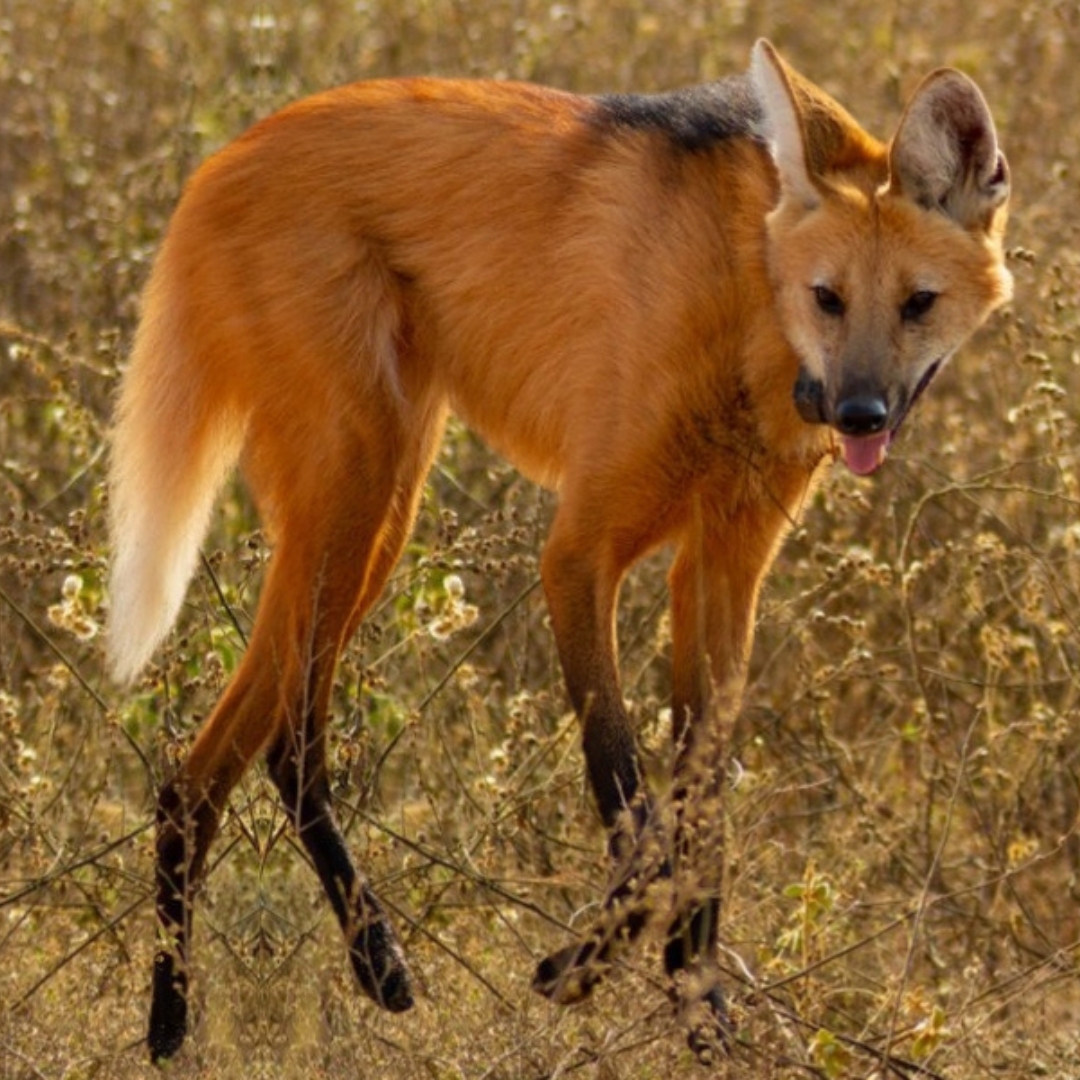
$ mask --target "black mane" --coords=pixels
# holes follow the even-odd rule
[[[602,119],[613,125],[641,130],[654,130],[665,134],[683,149],[694,152],[705,150],[718,142],[737,137],[759,137],[762,110],[750,79],[744,74],[721,81],[655,95],[629,94],[600,95],[595,99],[600,107]]]

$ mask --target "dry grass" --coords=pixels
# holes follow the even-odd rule
[[[837,472],[783,552],[763,603],[751,685],[733,736],[723,940],[741,1036],[722,1077],[1075,1077],[1080,1071],[1080,836],[1078,413],[1080,5],[1073,0],[808,4],[657,0],[656,5],[443,0],[253,4],[189,0],[6,0],[0,9],[0,876],[0,1079],[149,1076],[142,1045],[154,933],[150,889],[153,791],[212,703],[242,646],[266,552],[239,489],[225,502],[179,631],[133,695],[118,695],[102,678],[103,432],[147,268],[183,179],[200,159],[255,118],[307,90],[357,77],[386,73],[507,74],[584,90],[668,88],[744,67],[750,42],[762,32],[883,135],[918,76],[942,62],[965,67],[985,87],[1013,168],[1015,303],[949,369],[879,477],[864,483]],[[700,1074],[665,1003],[654,941],[635,953],[586,1006],[563,1012],[527,990],[533,962],[585,917],[604,886],[603,848],[536,583],[536,556],[551,502],[455,430],[432,477],[415,544],[384,603],[343,664],[336,700],[334,783],[352,843],[395,909],[423,986],[420,1007],[402,1018],[379,1014],[353,990],[336,926],[261,774],[240,787],[216,847],[196,926],[196,1033],[169,1072],[182,1077],[666,1077]],[[652,764],[664,772],[665,627],[662,564],[654,563],[627,586],[620,623],[626,684]],[[480,619],[442,638],[428,631],[450,602],[443,582],[458,573]]]

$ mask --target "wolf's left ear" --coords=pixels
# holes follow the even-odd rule
[[[1007,163],[998,146],[995,129],[987,104],[975,83],[957,70],[943,69],[928,75],[909,103],[889,149],[890,189],[907,196],[926,208],[943,212],[966,229],[989,229],[995,211],[1005,203],[1009,194],[1009,175]]]

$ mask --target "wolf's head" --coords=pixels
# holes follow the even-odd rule
[[[918,86],[887,148],[862,130],[844,109],[786,65],[766,41],[755,45],[751,72],[764,112],[768,140],[779,178],[779,201],[767,220],[769,268],[784,333],[801,362],[793,393],[798,413],[807,422],[828,424],[838,433],[845,463],[858,474],[876,470],[911,407],[947,359],[1012,292],[1002,250],[1010,178],[987,105],[973,81],[956,70],[937,70]]]

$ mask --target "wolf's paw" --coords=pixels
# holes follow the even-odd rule
[[[719,1057],[731,1051],[735,1035],[735,1025],[728,1010],[725,996],[719,984],[715,979],[703,986],[691,989],[692,979],[680,979],[671,992],[679,1017],[687,1032],[687,1044],[702,1065],[714,1065]]]
[[[533,989],[558,1004],[565,1005],[575,1004],[587,998],[606,973],[609,966],[597,958],[598,948],[596,942],[585,942],[564,948],[546,958],[538,964],[532,983]]]
[[[402,948],[385,917],[381,915],[357,932],[350,947],[350,957],[358,980],[365,993],[382,1008],[392,1012],[404,1012],[414,1005],[410,974]]]

